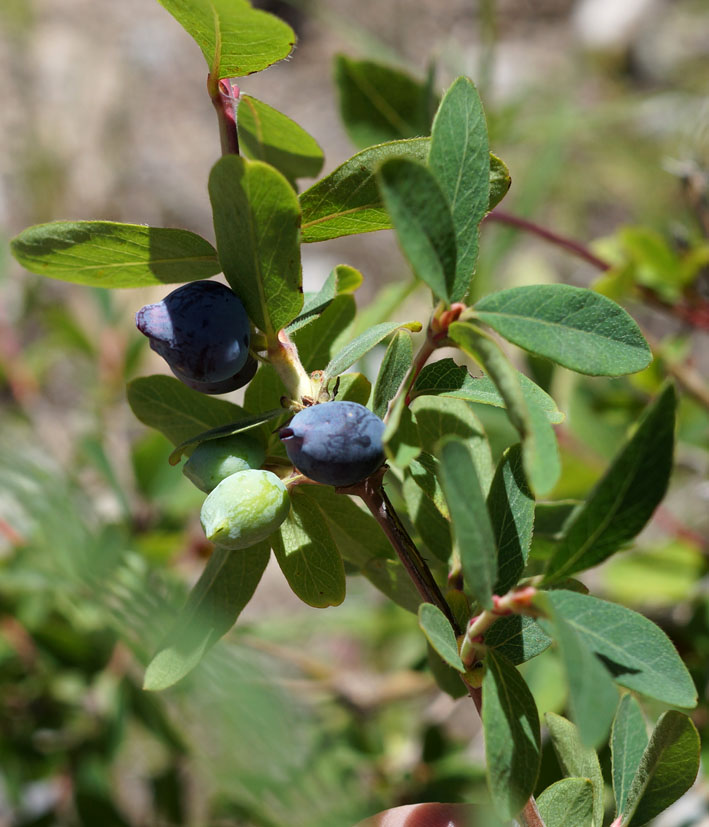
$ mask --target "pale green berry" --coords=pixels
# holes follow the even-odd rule
[[[235,473],[260,467],[264,460],[265,453],[261,444],[252,437],[242,434],[236,434],[228,437],[205,441],[198,445],[183,467],[183,472],[187,478],[202,491],[209,493],[223,480]]]
[[[289,494],[282,481],[274,473],[264,470],[245,470],[232,475],[220,482],[204,501],[201,512],[201,521],[207,538],[215,543],[231,549],[246,548],[266,538],[276,530],[286,518],[290,510]]]

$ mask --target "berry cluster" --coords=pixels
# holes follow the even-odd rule
[[[151,348],[163,357],[176,377],[193,389],[209,394],[225,393],[245,386],[255,375],[259,363],[250,351],[251,325],[242,303],[230,288],[214,281],[196,281],[179,287],[159,302],[142,307],[136,314],[136,326],[149,339]],[[196,448],[183,468],[185,475],[207,495],[201,511],[202,524],[208,539],[230,549],[247,548],[272,534],[286,518],[290,509],[287,487],[275,473],[261,469],[266,457],[260,444],[246,435],[241,434],[203,442]],[[296,470],[315,482],[337,486],[349,486],[361,482],[384,463],[382,437],[385,426],[382,420],[365,407],[355,402],[335,401],[310,406],[297,413],[279,435]]]

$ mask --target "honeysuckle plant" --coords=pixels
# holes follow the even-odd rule
[[[316,141],[291,119],[243,91],[247,77],[290,55],[296,38],[287,24],[241,0],[159,0],[201,47],[208,66],[207,90],[216,109],[222,153],[207,182],[217,246],[187,230],[100,221],[58,221],[28,228],[12,240],[12,253],[28,270],[75,283],[116,289],[172,285],[223,275],[251,320],[250,356],[260,363],[240,405],[192,389],[175,377],[156,375],[136,379],[127,386],[128,401],[138,420],[162,432],[174,444],[173,465],[208,441],[248,433],[263,470],[276,475],[289,491],[290,508],[276,531],[248,548],[216,546],[173,629],[146,668],[145,690],[165,690],[184,677],[231,627],[254,594],[272,552],[295,595],[311,607],[335,607],[346,598],[346,566],[416,617],[429,646],[431,669],[443,692],[469,696],[482,719],[490,801],[500,822],[553,827],[603,827],[604,785],[596,749],[610,742],[616,827],[645,824],[691,787],[699,767],[699,736],[686,712],[697,704],[697,691],[670,638],[644,615],[591,595],[578,577],[627,547],[647,523],[666,492],[673,458],[676,393],[669,383],[653,399],[587,499],[572,505],[552,499],[561,471],[555,428],[565,417],[550,394],[516,368],[516,348],[585,375],[615,377],[644,370],[653,356],[637,324],[623,308],[599,292],[563,283],[513,287],[471,300],[482,223],[511,186],[508,168],[490,149],[484,110],[473,80],[460,76],[439,96],[433,82],[422,83],[390,67],[340,56],[335,64],[343,120],[359,152],[301,192],[297,181],[320,174],[324,158]],[[416,282],[430,291],[430,312],[422,319],[378,318],[354,336],[357,290],[367,276],[345,264],[335,267],[317,293],[303,294],[300,245],[393,228]],[[333,401],[357,402],[384,421],[381,467],[363,479],[341,488],[317,483],[292,466],[278,433],[296,412]],[[565,776],[536,797],[543,734],[535,700],[518,667],[552,646],[557,648],[568,686],[568,718],[548,714],[544,723]],[[479,414],[483,405],[503,410],[518,439],[495,461]],[[547,559],[530,556],[538,509],[543,508]],[[368,353],[383,354],[377,371],[367,371]],[[668,707],[648,730],[648,717],[660,704]]]

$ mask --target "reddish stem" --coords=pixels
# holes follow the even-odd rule
[[[207,80],[207,87],[218,118],[222,155],[233,154],[239,155],[239,144],[235,113],[235,109],[240,93],[239,87],[228,79],[221,79],[215,86],[210,75]]]

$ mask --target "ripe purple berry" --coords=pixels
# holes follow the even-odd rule
[[[201,280],[182,285],[158,303],[146,305],[136,313],[136,324],[139,330],[150,339],[150,347],[164,358],[177,377],[187,384],[207,393],[222,393],[233,389],[230,384],[236,375],[245,367],[249,353],[250,335],[249,321],[241,301],[229,288],[218,282]],[[204,387],[191,384],[200,382]],[[216,385],[218,390],[208,389]]]
[[[335,486],[347,486],[360,482],[380,467],[385,460],[381,438],[386,427],[382,420],[365,407],[355,402],[343,401],[334,401],[311,406],[297,413],[286,427],[282,428],[279,433],[290,459],[299,471],[314,481]]]

